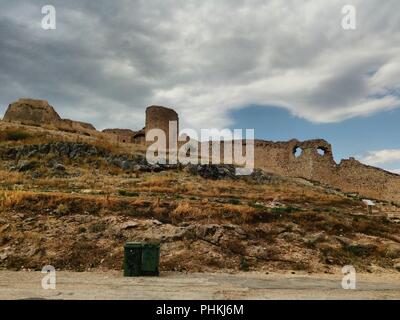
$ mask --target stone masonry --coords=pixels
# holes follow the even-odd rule
[[[260,168],[268,172],[290,177],[299,177],[319,182],[349,193],[357,193],[364,197],[400,202],[400,175],[395,174],[384,170],[363,164],[353,158],[342,160],[338,165],[334,160],[331,144],[321,139],[303,141],[293,140],[283,142],[276,142],[260,140],[255,140],[255,167]],[[45,125],[52,125],[61,130],[90,134],[95,128],[90,124],[69,120],[61,119],[55,110],[44,100],[21,99],[9,105],[3,120],[38,126]],[[146,127],[139,131],[133,131],[129,129],[107,129],[102,132],[113,141],[129,143],[144,143],[146,134],[152,129],[156,128],[164,130],[168,137],[170,120],[179,122],[178,114],[172,109],[159,106],[151,106],[146,109]]]

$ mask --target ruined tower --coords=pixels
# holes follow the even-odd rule
[[[176,137],[177,139],[179,132],[179,121],[178,114],[172,109],[160,106],[151,106],[146,109],[146,118],[145,129],[146,137],[149,130],[154,129],[160,129],[164,131],[166,135],[167,143],[167,148],[169,148],[168,140],[169,138],[169,121],[176,121],[177,126]]]

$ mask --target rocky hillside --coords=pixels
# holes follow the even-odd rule
[[[88,141],[84,142],[62,141],[55,139],[29,140],[23,131],[5,136],[0,145],[0,267],[11,269],[40,269],[48,263],[59,269],[86,270],[93,268],[122,269],[123,243],[127,241],[161,241],[161,270],[199,271],[272,270],[304,270],[312,272],[330,271],[351,263],[359,270],[374,272],[400,269],[400,209],[396,203],[378,202],[373,214],[368,215],[360,198],[307,180],[282,177],[257,170],[249,177],[236,177],[232,166],[156,166],[148,164],[141,154],[129,154]]]

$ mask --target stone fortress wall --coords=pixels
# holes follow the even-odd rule
[[[268,172],[275,173],[285,176],[292,177],[299,177],[320,182],[349,193],[357,193],[365,197],[390,201],[400,201],[400,175],[395,174],[384,170],[363,164],[353,158],[342,160],[338,165],[334,160],[331,145],[324,140],[310,140],[301,142],[297,140],[291,140],[287,142],[255,141],[255,167],[263,169]]]
[[[114,129],[106,129],[102,130],[102,132],[108,135],[110,139],[111,140],[118,143],[131,143],[133,142],[133,138],[136,133],[135,131],[128,129],[120,129],[116,128]]]
[[[334,161],[331,144],[321,139],[303,141],[293,140],[283,142],[277,142],[258,140],[254,141],[255,166],[268,172],[290,177],[298,177],[320,182],[349,193],[356,193],[369,198],[400,202],[400,175],[388,172],[384,170],[363,164],[353,158],[343,160],[338,164]],[[96,129],[90,124],[60,118],[56,111],[44,100],[21,99],[9,105],[3,120],[38,126],[52,125],[62,130],[88,134]],[[138,131],[127,129],[106,129],[102,132],[113,141],[125,143],[145,143],[145,136],[149,130],[156,128],[164,130],[168,140],[169,128],[169,121],[177,121],[179,130],[179,118],[177,113],[172,109],[159,106],[151,106],[146,109],[146,127]],[[223,146],[221,146],[221,155],[223,155]]]

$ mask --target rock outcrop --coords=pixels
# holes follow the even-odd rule
[[[86,134],[90,133],[92,131],[96,130],[92,124],[83,122],[66,119],[62,119],[52,106],[45,100],[39,100],[23,98],[9,105],[3,119],[4,121],[20,123],[26,125],[42,126],[46,125],[51,126],[59,130],[77,133]]]
[[[39,126],[43,124],[55,124],[60,122],[61,118],[51,105],[45,100],[41,100],[27,99],[23,98],[11,104],[10,104],[4,116],[3,120],[11,122],[17,122],[28,125],[35,125]]]

